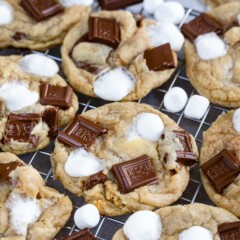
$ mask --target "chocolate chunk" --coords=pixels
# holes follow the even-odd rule
[[[94,17],[90,17],[89,20],[89,34],[88,36],[90,41],[107,45],[113,48],[117,48],[120,43],[120,28],[119,24],[115,19],[111,19]]]
[[[58,110],[55,108],[47,108],[43,113],[42,120],[47,124],[49,128],[48,137],[51,139],[53,139],[57,136],[58,132],[58,123],[57,118]]]
[[[186,152],[192,152],[192,146],[191,139],[190,135],[186,132],[184,131],[179,131],[175,130],[173,131],[176,135],[176,136],[180,141],[183,147],[185,153]]]
[[[107,176],[101,172],[97,172],[99,173],[94,174],[89,177],[88,178],[84,183],[84,190],[88,190],[92,188],[96,185],[100,183],[104,183],[107,179]]]
[[[107,132],[107,129],[102,127],[79,115],[77,116],[76,116],[74,120],[64,131],[60,132],[58,136],[58,140],[64,144],[70,147],[77,147],[77,148],[81,147],[85,147],[85,148],[89,147],[96,141],[97,137]]]
[[[37,21],[41,21],[62,11],[63,11],[63,7],[62,6],[58,1],[54,0],[22,0],[21,2],[21,6]]]
[[[182,33],[190,40],[193,42],[198,36],[211,32],[216,32],[214,33],[221,34],[222,32],[222,27],[220,23],[215,19],[209,15],[205,13],[202,14],[194,19],[188,23],[184,24],[181,29]]]
[[[43,105],[49,105],[56,106],[62,109],[66,109],[70,107],[73,90],[72,88],[68,86],[64,87],[59,86],[55,86],[48,83],[42,83],[40,87],[40,103]]]
[[[97,65],[90,64],[80,63],[75,62],[75,63],[77,67],[82,69],[88,72],[96,75],[101,72],[102,69]]]
[[[209,161],[202,165],[201,168],[215,189],[217,193],[221,193],[228,185],[232,183],[239,174],[240,172],[240,164],[239,162],[233,154],[228,150],[224,149],[224,150],[214,157]]]
[[[94,240],[96,239],[93,234],[88,230],[90,229],[84,229],[80,231],[71,235],[61,239],[62,240]]]
[[[175,65],[173,56],[171,48],[169,43],[167,43],[157,47],[150,50],[146,50],[144,53],[144,58],[146,61],[146,63],[150,71],[161,71],[163,70],[175,68]]]
[[[144,1],[142,0],[99,0],[99,3],[102,9],[108,10],[112,10],[122,8],[124,8],[128,6],[142,2]]]
[[[113,175],[114,175],[117,181],[118,186],[122,194],[123,193],[128,193],[132,191],[137,188],[147,185],[152,184],[157,184],[158,182],[156,173],[153,167],[150,158],[146,155],[144,155],[140,157],[129,161],[114,165],[112,168]]]
[[[232,222],[224,223],[218,226],[218,232],[221,240],[239,240],[240,238],[240,221],[236,221],[238,222]]]
[[[24,164],[19,161],[13,161],[15,162],[4,163],[0,163],[0,184],[2,183],[9,182],[10,178],[9,177],[10,172],[16,169],[17,167],[24,166]]]
[[[19,41],[25,38],[26,38],[26,34],[21,32],[15,32],[15,33],[12,37],[14,40]]]
[[[20,142],[31,143],[35,148],[38,142],[38,137],[33,135],[31,135],[31,133],[34,127],[40,122],[41,118],[40,114],[16,114],[10,113],[7,123],[5,136],[4,139],[4,143],[8,142],[12,140]]]

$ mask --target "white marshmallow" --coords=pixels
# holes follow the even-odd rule
[[[39,100],[39,93],[30,91],[27,83],[26,82],[14,81],[10,81],[5,83],[0,87],[0,96],[5,102],[8,110],[11,111],[17,111],[22,109],[25,107],[33,105]]]
[[[3,25],[9,24],[13,21],[14,17],[14,11],[12,7],[8,2],[4,1],[0,1],[0,26]]]
[[[162,134],[164,130],[164,125],[161,119],[158,115],[151,113],[141,113],[133,120],[133,124],[130,131],[127,136],[130,141],[138,137],[151,141],[158,141]]]
[[[184,115],[188,117],[196,119],[200,119],[203,117],[207,110],[210,104],[208,99],[202,96],[198,95],[193,95],[189,100],[186,107],[184,111]]]
[[[179,240],[213,240],[213,233],[207,229],[203,227],[199,226],[193,226],[179,234]]]
[[[28,227],[31,223],[32,224],[37,221],[41,214],[41,209],[38,203],[38,200],[27,197],[24,197],[19,194],[20,193],[14,192],[13,191],[7,201],[6,206],[10,212],[10,222],[13,229],[18,235],[21,235],[26,236]]]
[[[93,5],[91,4],[95,1],[93,0],[60,0],[60,3],[65,7],[71,7],[77,5],[88,6]]]
[[[240,132],[240,108],[238,108],[235,112],[233,116],[232,122],[233,121],[234,128],[239,134]]]
[[[95,94],[101,98],[105,100],[112,101],[119,101],[123,99],[125,97],[132,91],[135,85],[135,80],[131,73],[124,68],[120,67],[111,70],[109,70],[99,75],[96,79],[93,85],[94,91]]]
[[[224,56],[227,52],[227,48],[225,43],[224,42],[216,33],[212,32],[202,35],[201,35],[195,40],[195,44],[198,55],[202,60],[208,60],[218,58]]]
[[[185,14],[185,11],[182,5],[178,2],[173,1],[169,1],[162,4],[157,7],[154,12],[154,16],[156,19],[156,20],[164,22],[170,22],[174,24],[176,24],[180,23],[183,18]]]
[[[153,14],[156,8],[164,2],[163,0],[144,0],[143,5],[144,10],[149,13],[152,14]]]
[[[188,100],[188,97],[186,93],[183,88],[177,87],[173,87],[165,94],[164,99],[164,106],[168,111],[173,112],[178,112],[182,110],[185,106]]]
[[[148,27],[148,36],[151,40],[153,45],[156,47],[166,43],[170,43],[172,49],[176,51],[179,51],[182,47],[184,43],[184,39],[185,40],[183,35],[179,30],[173,23],[167,22],[157,22],[157,23]]]
[[[98,209],[92,204],[87,204],[77,209],[74,215],[74,221],[76,225],[79,229],[92,228],[96,227],[99,222],[100,218],[100,215]]]
[[[55,61],[45,56],[37,54],[30,54],[25,56],[24,56],[20,63],[20,68],[21,66],[22,70],[28,73],[40,76],[47,77],[53,77],[59,71],[59,67]]]
[[[131,215],[128,219],[124,225],[123,230],[126,237],[130,240],[157,240],[161,238],[162,228],[161,220],[159,216],[155,213],[147,210],[142,210],[144,211],[139,211]]]
[[[96,173],[101,171],[104,169],[104,165],[101,161],[101,160],[85,150],[84,148],[80,148],[72,151],[68,158],[66,163],[65,164],[65,171],[69,176],[74,177],[82,177],[89,176]]]

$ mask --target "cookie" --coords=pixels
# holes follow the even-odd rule
[[[113,237],[113,240],[140,239],[138,240],[147,239],[176,240],[194,240],[198,239],[211,240],[220,240],[220,235],[224,239],[230,239],[231,234],[238,234],[233,236],[239,236],[238,227],[232,228],[234,224],[239,226],[238,218],[229,212],[221,208],[206,205],[198,203],[187,205],[179,205],[162,208],[154,212],[159,219],[149,222],[141,228],[137,229],[144,220],[143,218],[140,219],[132,219],[131,224],[128,218],[124,226],[124,228],[117,231]],[[139,232],[147,234],[148,238],[144,238],[142,235],[138,238],[127,238],[126,234],[135,236]],[[157,225],[158,221],[161,227],[158,231],[158,236],[155,238],[150,238],[154,230],[156,231]],[[148,230],[151,226],[152,231],[148,232]],[[147,214],[146,213],[142,213],[142,217]],[[128,228],[132,225],[132,229]],[[225,232],[227,227],[228,232]],[[139,224],[136,226],[133,224]]]
[[[110,101],[121,101],[136,100],[145,96],[153,89],[161,85],[168,80],[173,73],[177,66],[177,57],[175,51],[179,50],[183,44],[184,38],[175,26],[176,25],[166,23],[162,24],[150,19],[143,19],[138,27],[133,15],[129,12],[123,11],[103,11],[91,14],[89,19],[85,19],[77,24],[67,35],[62,46],[63,69],[70,83],[77,92],[93,97],[98,97]],[[165,28],[170,29],[167,34]],[[108,32],[106,36],[101,33]]]
[[[238,44],[240,33],[239,18],[240,6],[240,2],[232,2],[220,6],[211,10],[207,14],[205,13],[188,23],[183,25],[182,30],[185,35],[188,39],[185,43],[186,63],[187,74],[192,84],[200,94],[208,98],[212,103],[221,105],[227,107],[240,107],[239,68],[240,57]]]
[[[57,74],[59,67],[53,60],[41,55],[33,54],[23,56],[17,56],[0,57],[0,135],[0,147],[5,151],[9,151],[16,154],[21,154],[41,149],[48,145],[51,139],[57,135],[58,128],[67,125],[74,117],[78,109],[78,100],[71,87]]]
[[[240,216],[239,198],[238,197],[239,194],[238,189],[240,185],[239,178],[240,169],[239,140],[239,110],[234,110],[220,116],[203,135],[203,145],[201,151],[200,161],[201,169],[201,176],[204,187],[210,198],[216,205],[226,209],[238,216]]]
[[[218,6],[226,3],[232,2],[236,2],[239,0],[203,0],[203,3],[211,6],[212,7]]]
[[[162,113],[144,104],[130,103],[114,103],[106,105],[77,116],[74,121],[64,131],[60,132],[55,142],[55,149],[51,156],[52,165],[55,177],[61,181],[66,189],[78,196],[83,196],[88,203],[94,204],[103,215],[114,216],[136,211],[142,209],[147,209],[151,210],[160,207],[168,205],[176,201],[182,194],[188,184],[189,178],[189,166],[196,164],[198,157],[198,152],[196,144],[192,136],[179,128],[175,122]]]
[[[38,172],[32,167],[27,165],[16,156],[10,153],[0,153],[0,239],[41,239],[48,240],[52,239],[65,224],[69,218],[72,210],[72,204],[69,198],[59,193],[55,190],[46,186],[44,181]]]
[[[0,48],[11,46],[19,48],[28,48],[38,50],[43,50],[62,43],[64,37],[69,30],[78,22],[89,15],[91,9],[90,5],[93,1],[79,1],[53,0],[43,1],[39,0],[35,1],[31,0],[5,0],[0,2],[0,7],[2,15],[0,23]]]

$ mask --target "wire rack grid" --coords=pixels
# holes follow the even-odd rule
[[[174,86],[178,86],[184,89],[187,93],[189,97],[197,93],[191,85],[186,75],[184,55],[182,50],[178,55],[179,65],[172,77],[165,84],[158,88],[153,90],[145,97],[137,102],[141,103],[145,103],[166,114],[178,123],[180,127],[191,133],[195,138],[200,149],[202,142],[202,138],[203,132],[207,130],[212,123],[221,114],[228,110],[211,104],[201,121],[184,116],[183,111],[178,113],[171,113],[164,108],[163,101],[164,96],[167,91]],[[50,155],[54,148],[54,142],[51,142],[51,144],[43,150],[20,156],[26,163],[35,167],[46,181],[47,186],[52,187],[69,196],[73,203],[74,209],[70,219],[65,226],[54,239],[59,240],[64,237],[80,230],[74,224],[73,216],[76,209],[85,204],[83,198],[76,197],[65,189],[59,181],[54,179],[52,168],[50,161]],[[194,202],[198,202],[212,205],[213,204],[203,189],[198,170],[199,166],[196,166],[191,169],[191,175],[189,184],[182,196],[175,204],[189,204]],[[98,226],[92,229],[91,230],[97,239],[106,240],[110,240],[116,231],[123,226],[129,215],[125,215],[117,217],[111,217],[101,216]],[[0,50],[0,56],[14,55],[24,55],[33,52],[39,54],[43,54],[53,59],[61,66],[62,61],[60,51],[60,47],[56,47],[43,52],[45,53],[27,50],[22,50],[11,48]],[[79,105],[78,115],[86,111],[108,103],[102,100],[92,98],[79,94],[78,93]],[[185,7],[186,14],[180,26],[185,22],[194,17],[200,14],[200,12],[191,8]],[[143,10],[142,3],[127,9],[135,13],[140,13],[146,15]],[[98,4],[94,2],[94,11],[100,10]],[[60,69],[60,75],[67,80],[62,71]]]

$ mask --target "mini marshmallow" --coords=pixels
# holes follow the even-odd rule
[[[3,25],[9,24],[13,21],[14,17],[14,11],[12,7],[8,2],[4,1],[0,1],[0,26]]]
[[[28,227],[31,223],[32,224],[37,221],[41,214],[41,209],[40,207],[37,199],[30,198],[28,197],[24,197],[18,193],[16,192],[12,192],[6,203],[6,207],[7,207],[10,213],[10,222],[13,229],[18,235],[21,235],[26,236]]]
[[[164,99],[164,106],[168,111],[173,112],[178,112],[182,110],[185,106],[188,100],[188,97],[186,93],[183,88],[177,87],[173,87],[165,94]]]
[[[227,48],[225,43],[224,42],[216,33],[212,32],[202,35],[201,35],[195,40],[195,44],[198,55],[202,60],[208,60],[218,58],[224,56],[227,52]]]
[[[161,238],[162,229],[162,225],[160,217],[155,213],[147,210],[144,210],[136,212],[130,216],[124,225],[123,230],[126,237],[130,240],[157,240]]]
[[[233,116],[233,120],[232,118],[234,128],[239,134],[240,132],[240,108],[238,108],[235,112]]]
[[[117,67],[117,68],[110,70],[106,71],[98,76],[95,81],[93,85],[94,91],[95,94],[101,98],[108,101],[119,101],[121,100],[129,94],[133,89],[135,85],[135,80],[134,78],[127,69],[121,67]]]
[[[207,229],[203,227],[199,226],[193,226],[179,234],[179,240],[213,240],[213,233]]]
[[[79,148],[72,151],[68,158],[66,163],[65,164],[65,171],[69,176],[74,177],[86,177],[101,171],[104,169],[104,164],[101,162],[102,161],[87,151],[83,148]]]
[[[76,225],[79,229],[83,229],[88,228],[90,229],[96,227],[99,222],[100,218],[100,215],[98,209],[92,204],[87,204],[77,209],[74,215],[74,221]]]
[[[65,7],[71,7],[77,5],[88,6],[92,5],[94,0],[60,0],[60,3]]]
[[[176,51],[179,51],[182,47],[184,43],[184,39],[185,40],[183,35],[179,30],[173,23],[167,22],[157,22],[157,23],[150,26],[148,28],[147,33],[148,31],[148,36],[151,40],[154,47],[156,47],[166,43],[170,43],[172,49]]]
[[[144,10],[150,14],[153,14],[156,8],[164,2],[163,0],[144,0],[143,5]]]
[[[164,130],[164,125],[161,119],[158,115],[151,113],[141,113],[133,120],[133,124],[130,131],[127,135],[129,135],[127,137],[130,141],[138,137],[151,141],[158,141]]]
[[[25,56],[24,56],[20,63],[20,68],[21,66],[22,70],[28,73],[40,76],[47,77],[52,77],[59,72],[59,67],[55,61],[45,56],[37,54],[30,54]]]
[[[183,18],[185,14],[185,11],[183,7],[180,3],[174,1],[170,1],[162,4],[157,7],[154,12],[154,16],[156,19],[157,20],[163,22],[170,22],[174,24],[176,24],[180,23]]]
[[[189,100],[186,107],[184,111],[184,115],[188,117],[196,119],[200,119],[203,117],[207,110],[210,104],[208,99],[202,96],[198,95],[193,95]]]
[[[5,102],[8,110],[11,111],[17,111],[22,109],[25,107],[33,105],[39,100],[39,93],[30,91],[29,88],[28,84],[26,82],[14,81],[9,81],[5,83],[0,87],[0,96]]]

